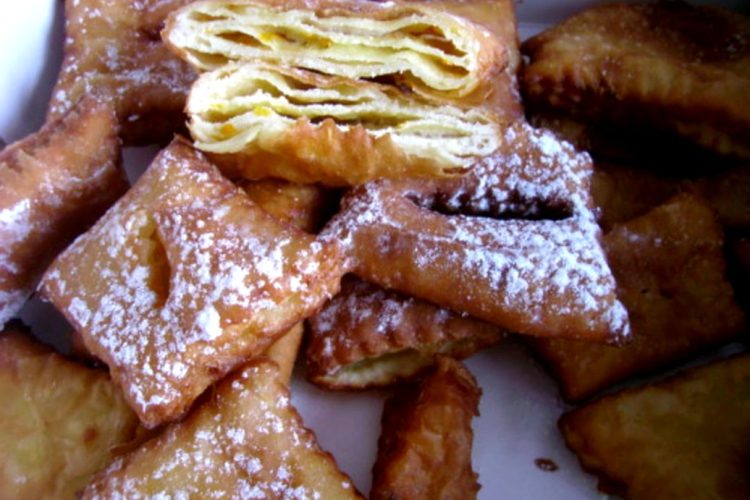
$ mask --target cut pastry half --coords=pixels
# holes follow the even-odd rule
[[[304,183],[318,182],[332,186],[355,185],[377,178],[432,177],[456,176],[465,172],[478,158],[491,154],[499,145],[499,128],[491,112],[482,108],[466,109],[451,105],[437,105],[404,93],[393,87],[339,77],[333,77],[298,69],[261,63],[231,64],[201,76],[192,89],[188,102],[189,126],[197,148],[215,154],[213,158],[228,176],[255,179],[271,176]]]
[[[465,97],[481,87],[489,75],[499,72],[507,63],[507,54],[488,31],[464,19],[423,5],[353,1],[313,1],[293,0],[282,3],[254,0],[214,1],[195,2],[177,11],[169,17],[162,35],[166,43],[179,55],[200,70],[213,70],[231,61],[268,61],[355,79],[390,79],[421,94],[450,99]]]

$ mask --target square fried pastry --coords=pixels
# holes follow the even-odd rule
[[[464,312],[509,331],[529,335],[583,339],[601,342],[620,342],[629,335],[627,313],[616,297],[616,285],[599,242],[600,232],[593,213],[590,189],[591,159],[547,132],[517,122],[502,133],[500,149],[475,165],[470,173],[460,179],[411,182],[376,181],[350,191],[342,202],[342,209],[320,235],[344,243],[348,254],[348,269],[364,280],[426,300],[455,311]]]
[[[0,392],[3,402],[0,407],[0,495],[4,498],[49,498],[72,499],[87,483],[92,475],[111,461],[119,447],[135,439],[139,429],[138,418],[128,405],[105,371],[88,368],[68,360],[29,338],[22,328],[12,325],[0,334]]]
[[[523,73],[522,85],[526,100],[532,106],[566,111],[585,119],[668,131],[675,135],[688,138],[706,149],[742,158],[750,158],[750,18],[720,7],[691,5],[686,2],[617,3],[596,6],[583,11],[525,42],[521,48],[530,60]]]
[[[750,356],[746,354],[689,370],[662,382],[613,394],[564,415],[559,422],[566,443],[578,456],[583,467],[600,478],[599,489],[631,499],[698,498],[747,499],[750,495],[750,475],[747,470],[750,450]]]
[[[33,291],[46,266],[73,238],[86,229],[113,203],[126,191],[128,185],[120,165],[120,148],[117,136],[117,123],[111,106],[91,96],[79,100],[66,115],[45,125],[37,132],[5,148],[0,154],[0,327],[16,314]]]
[[[358,389],[388,385],[416,376],[432,364],[438,355],[464,358],[503,339],[503,333],[498,327],[481,321],[390,290],[386,290],[350,275],[342,281],[341,291],[316,314],[308,319],[309,331],[305,356],[308,380],[316,384],[331,389]]]
[[[247,364],[221,382],[183,421],[171,425],[160,435],[133,452],[117,459],[106,469],[98,474],[84,492],[83,498],[246,498],[329,499],[362,498],[356,491],[349,478],[338,469],[332,456],[319,448],[313,433],[304,427],[299,415],[290,403],[289,392],[279,378],[275,364],[260,358]]]
[[[114,380],[123,387],[126,398],[148,428],[180,417],[203,390],[249,356],[261,353],[284,331],[313,312],[338,289],[343,270],[338,244],[324,243],[290,225],[282,223],[257,206],[181,138],[160,153],[136,184],[98,223],[56,259],[44,277],[41,289],[79,332],[88,350],[108,365]]]
[[[726,276],[726,265],[723,250],[723,235],[708,205],[692,195],[682,194],[648,213],[627,223],[615,226],[604,238],[604,245],[617,281],[620,296],[629,313],[633,337],[629,344],[619,347],[553,339],[533,339],[532,345],[557,376],[566,399],[574,401],[583,399],[623,379],[675,363],[707,347],[727,342],[744,330],[744,314],[735,301],[733,289]]]
[[[470,372],[457,361],[446,357],[440,357],[433,368],[420,383],[402,386],[384,405],[377,459],[373,469],[373,480],[370,499],[466,499],[475,498],[480,486],[470,464],[473,436],[471,421],[477,415],[481,392]]]
[[[54,118],[66,113],[79,98],[95,90],[114,103],[121,126],[121,133],[126,144],[139,144],[168,140],[176,130],[181,129],[184,121],[182,110],[191,84],[197,75],[190,66],[172,54],[164,45],[159,35],[164,19],[173,9],[186,4],[191,0],[65,0],[65,39],[63,64],[49,106],[48,117]]]

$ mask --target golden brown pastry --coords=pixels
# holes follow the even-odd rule
[[[364,280],[415,296],[454,310],[466,313],[510,331],[528,335],[583,339],[602,342],[618,342],[629,335],[627,314],[615,295],[615,284],[599,242],[599,230],[592,212],[589,191],[591,164],[587,155],[577,153],[570,145],[557,141],[552,134],[518,123],[504,133],[499,151],[478,163],[466,177],[457,180],[425,182],[375,182],[355,189],[342,201],[342,210],[328,225],[322,234],[347,246],[350,270]]]
[[[432,8],[428,4],[393,2],[384,3],[338,0],[289,0],[282,3],[262,0],[209,0],[192,3],[170,15],[162,35],[166,43],[180,56],[202,71],[216,69],[231,61],[269,62],[352,79],[387,80],[426,96],[453,99],[464,98],[476,92],[483,96],[488,92],[488,80],[508,63],[507,55],[488,31],[466,20]]]
[[[477,416],[481,392],[470,372],[458,362],[450,358],[440,357],[433,369],[422,382],[400,388],[392,398],[386,401],[383,413],[377,460],[373,469],[373,483],[369,498],[386,500],[395,499],[474,499],[480,487],[477,481],[477,475],[471,468],[471,452],[473,437],[471,425],[472,417]]]
[[[117,387],[111,382],[105,371],[88,368],[68,360],[32,340],[17,326],[9,326],[0,336],[0,393],[2,397],[0,408],[0,489],[2,498],[50,498],[73,499],[95,473],[115,457],[119,447],[135,439],[139,429],[137,417],[128,406]]]
[[[703,147],[722,154],[750,159],[750,18],[720,7],[708,6],[693,6],[683,2],[652,2],[640,4],[610,4],[591,7],[525,42],[522,48],[530,60],[523,73],[522,86],[527,101],[534,107],[559,109],[589,120],[611,122],[632,127],[650,127],[688,138]]]
[[[578,456],[584,468],[600,477],[599,489],[630,499],[675,498],[703,498],[744,499],[750,497],[750,477],[747,470],[747,458],[750,454],[748,439],[750,422],[750,356],[746,354],[686,371],[666,381],[610,395],[564,415],[559,423],[567,444]]]
[[[126,399],[149,429],[182,416],[201,392],[248,357],[262,353],[282,333],[315,310],[337,290],[343,273],[339,245],[317,241],[314,237],[277,220],[249,200],[243,192],[226,179],[197,151],[179,138],[161,152],[135,185],[97,224],[57,258],[43,278],[42,291],[81,334],[88,350],[108,365],[114,380],[123,388]]]
[[[564,395],[568,400],[579,401],[626,378],[677,363],[707,347],[724,343],[744,331],[744,314],[735,301],[732,286],[727,282],[722,232],[709,207],[699,199],[684,193],[640,217],[614,227],[604,238],[604,244],[612,270],[617,280],[619,295],[628,310],[632,329],[632,341],[625,346],[615,347],[552,339],[535,339],[532,344],[558,378]]]
[[[184,122],[183,108],[191,84],[197,75],[192,68],[169,51],[160,40],[159,31],[167,14],[177,7],[187,4],[189,0],[65,0],[66,33],[62,67],[49,104],[48,118],[53,119],[64,115],[80,97],[95,91],[112,101],[121,125],[121,134],[126,144],[141,144],[170,140],[175,130],[181,129]]]
[[[503,332],[495,326],[377,286],[360,280],[353,276],[348,276],[343,280],[341,291],[314,316],[308,320],[309,332],[305,357],[308,379],[315,384],[331,389],[358,389],[388,385],[416,376],[434,363],[436,356],[445,355],[457,358],[465,358],[503,338]]]
[[[305,185],[270,179],[258,181],[244,181],[239,184],[249,198],[263,209],[280,220],[289,222],[301,230],[311,233],[315,232],[320,228],[321,222],[327,215],[333,201],[330,193],[314,185]],[[304,332],[303,323],[300,322],[287,331],[266,350],[265,354],[279,366],[279,372],[281,379],[288,382],[292,374]]]
[[[0,154],[0,328],[16,314],[31,294],[47,265],[72,239],[87,228],[127,189],[128,185],[120,165],[120,149],[117,137],[117,124],[111,107],[93,97],[87,97],[78,102],[66,115],[48,123],[37,132],[5,148]]]
[[[264,63],[245,62],[225,65],[200,77],[191,90],[187,105],[190,131],[197,148],[210,153],[212,158],[229,177],[255,179],[274,177],[302,183],[320,183],[330,186],[357,185],[376,178],[443,177],[464,173],[478,158],[491,154],[498,146],[499,127],[490,112],[483,108],[466,108],[445,104],[434,104],[404,93],[395,87]]]
[[[84,491],[83,498],[110,498],[122,496],[130,498],[176,497],[195,498],[301,498],[338,499],[361,498],[348,477],[338,469],[332,456],[319,448],[312,432],[304,427],[299,415],[291,404],[289,392],[280,380],[274,363],[260,359],[247,364],[224,380],[181,422],[170,425],[157,437],[133,452],[116,460],[106,469],[97,475]]]

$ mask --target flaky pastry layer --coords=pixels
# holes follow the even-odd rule
[[[434,9],[426,5],[351,1],[316,1],[290,0],[283,3],[258,0],[209,0],[190,4],[169,17],[162,35],[169,46],[183,58],[201,70],[213,70],[230,61],[269,61],[355,79],[371,79],[389,77],[421,94],[453,98],[460,98],[475,91],[489,74],[497,72],[507,64],[507,56],[488,31],[463,19]]]
[[[214,154],[217,162],[229,175],[249,178],[278,177],[298,182],[321,182],[328,185],[353,185],[380,177],[398,178],[419,176],[442,177],[464,172],[476,159],[491,154],[498,146],[499,129],[491,113],[481,108],[464,109],[453,105],[430,103],[403,93],[390,86],[319,74],[292,68],[267,64],[245,63],[228,65],[201,76],[192,88],[187,105],[191,133],[199,149]]]

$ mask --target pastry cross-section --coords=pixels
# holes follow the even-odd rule
[[[258,207],[183,140],[177,139],[161,153],[135,186],[92,228],[55,261],[43,279],[42,293],[58,307],[81,335],[88,350],[105,362],[144,424],[151,427],[181,416],[204,389],[248,356],[258,354],[295,323],[313,312],[338,289],[342,271],[338,245],[318,241],[312,236],[280,222]]]
[[[361,498],[348,477],[338,469],[332,456],[320,449],[312,432],[305,428],[298,413],[291,404],[289,392],[279,378],[275,364],[261,359],[249,363],[220,383],[204,401],[181,422],[167,427],[163,433],[137,450],[117,460],[99,474],[84,492],[83,498],[167,498],[326,499],[352,499]]]
[[[501,70],[508,63],[507,56],[490,32],[468,21],[422,4],[397,2],[382,3],[353,1],[313,1],[293,0],[282,3],[259,0],[210,0],[193,3],[177,11],[168,18],[163,37],[175,52],[202,71],[215,69],[230,61],[258,61],[273,62],[353,79],[388,79],[424,95],[461,99],[486,84],[485,78]]]
[[[213,158],[229,176],[255,179],[271,176],[298,182],[319,182],[332,186],[360,184],[374,178],[435,177],[454,176],[464,172],[479,158],[491,154],[499,145],[499,128],[492,113],[481,107],[464,108],[448,104],[433,103],[402,92],[393,86],[325,75],[278,65],[249,63],[227,65],[200,77],[192,89],[188,101],[189,127],[197,148],[214,154]]]
[[[0,328],[19,311],[36,286],[47,265],[76,236],[87,229],[112,204],[127,190],[127,182],[120,166],[120,149],[117,137],[117,123],[111,106],[91,96],[81,100],[65,115],[48,123],[37,132],[5,148],[0,154]]]

